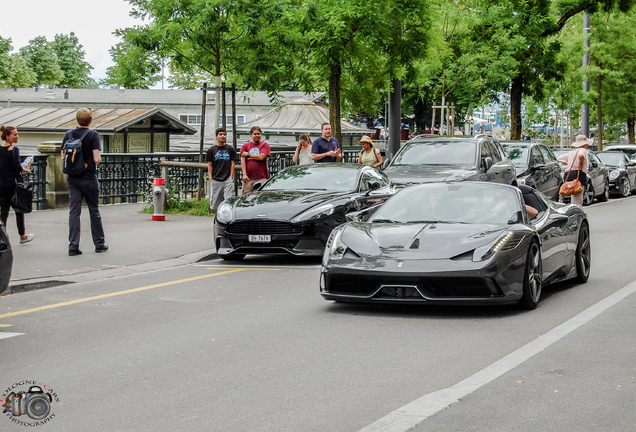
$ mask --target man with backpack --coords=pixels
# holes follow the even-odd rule
[[[94,130],[89,129],[92,119],[92,111],[87,108],[81,108],[76,112],[76,117],[79,127],[66,132],[62,144],[63,171],[67,174],[67,180],[69,191],[70,206],[69,213],[69,245],[68,256],[79,256],[83,252],[79,249],[81,229],[80,215],[81,216],[82,201],[85,200],[89,210],[92,236],[95,252],[99,253],[107,251],[108,247],[105,243],[104,232],[100,213],[98,208],[99,192],[99,186],[96,167],[101,161],[101,144],[99,134]]]

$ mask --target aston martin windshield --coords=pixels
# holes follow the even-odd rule
[[[339,192],[354,191],[357,185],[358,174],[358,170],[354,169],[343,169],[343,167],[336,166],[332,167],[306,165],[287,169],[281,172],[271,179],[268,182],[262,190],[266,191],[281,190],[299,190],[320,191]]]
[[[392,165],[440,165],[463,166],[471,166],[475,164],[475,158],[477,141],[471,141],[462,142],[456,141],[444,141],[437,140],[433,141],[416,141],[405,144],[404,149],[398,153]]]
[[[384,223],[388,221],[399,223],[456,223],[479,224],[508,224],[522,222],[521,204],[516,191],[511,188],[469,183],[453,183],[441,184],[437,183],[410,187],[403,190],[387,201],[371,218],[369,222]]]

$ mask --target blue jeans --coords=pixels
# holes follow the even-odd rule
[[[82,205],[82,201],[85,200],[89,211],[92,237],[95,248],[103,247],[105,243],[104,232],[100,213],[98,208],[99,192],[99,184],[97,178],[84,176],[83,178],[75,178],[67,177],[70,201],[69,218],[69,250],[79,250],[81,227],[81,220],[80,220]]]

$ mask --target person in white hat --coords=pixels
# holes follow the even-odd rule
[[[587,181],[587,175],[589,171],[588,166],[588,145],[592,143],[592,140],[587,138],[585,135],[579,134],[571,145],[574,149],[558,158],[558,161],[566,165],[566,168],[564,176],[564,181],[568,181],[576,179],[577,177],[583,186],[584,192]],[[576,204],[583,205],[583,191],[579,194],[573,195],[571,197],[571,202]]]

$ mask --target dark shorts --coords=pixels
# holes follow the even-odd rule
[[[568,181],[576,179],[578,174],[578,177],[580,181],[583,186],[586,186],[587,182],[587,177],[586,173],[583,172],[578,170],[571,170],[573,171],[566,172],[564,175],[564,181]]]

